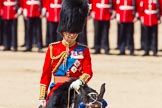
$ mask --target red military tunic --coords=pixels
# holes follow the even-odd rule
[[[158,14],[158,7],[157,9],[158,5],[156,4],[158,4],[157,0],[143,0],[143,7],[142,12],[143,20],[143,24],[146,26],[152,26],[158,24],[158,20],[159,20],[158,16],[159,12]]]
[[[23,9],[24,5],[23,7],[24,3],[24,0],[19,0],[19,8],[22,8]]]
[[[3,12],[3,0],[0,0],[0,18],[2,16]]]
[[[24,0],[23,3],[24,11],[28,12],[27,13],[26,17],[27,16],[28,17],[40,17],[41,11],[41,1],[39,0]]]
[[[132,3],[135,1],[131,0],[118,0],[116,1],[117,5],[116,7],[117,9],[117,13],[116,11],[117,15],[117,20],[122,23],[131,22],[133,22],[135,15],[135,4]]]
[[[16,14],[17,14],[16,6],[17,4],[16,0],[3,0],[3,19],[5,20],[16,19],[17,18]]]
[[[110,2],[110,0],[92,0],[92,10],[94,13],[94,19],[97,20],[105,21],[109,21],[111,17],[112,5]]]
[[[138,15],[138,18],[141,18],[142,14],[143,4],[143,0],[137,0],[136,3],[136,11]]]
[[[78,78],[83,74],[88,74],[89,76],[88,80],[90,80],[92,76],[93,72],[92,74],[91,59],[89,49],[87,47],[79,45],[78,43],[75,43],[73,46],[69,47],[69,58],[67,60],[67,64],[65,66],[71,66],[66,70],[63,65],[63,67],[58,68],[60,67],[64,60],[60,62],[62,63],[58,66],[57,65],[62,56],[63,52],[67,51],[66,50],[66,45],[61,41],[62,42],[55,43],[50,45],[47,50],[45,59],[44,63],[43,70],[40,82],[40,84],[46,86],[46,92],[48,89],[49,85],[51,81],[52,75],[57,76],[65,76]],[[76,61],[70,65],[70,58],[74,59]],[[58,70],[62,70],[61,72],[63,72],[66,74],[62,74],[58,73],[61,71]],[[55,58],[54,60],[54,57],[58,57],[57,59]],[[56,70],[53,69],[56,68]],[[65,71],[63,70],[65,69]]]
[[[47,7],[47,15],[46,16],[48,21],[55,22],[59,22],[60,18],[61,5],[62,1],[63,0],[49,0]]]
[[[117,5],[116,4],[117,0],[112,0],[112,4],[113,10],[117,11],[115,10],[117,10]]]

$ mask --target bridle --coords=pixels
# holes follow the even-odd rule
[[[88,95],[92,101],[88,103],[81,102],[77,105],[80,106],[77,108],[103,108],[103,103],[99,101],[98,100],[98,93],[94,92],[90,92],[89,94],[88,92]],[[68,101],[67,108],[74,108],[74,103],[72,103],[71,107],[70,104],[70,89],[69,87],[68,94]],[[81,94],[79,91],[74,89],[74,96],[75,98],[75,93],[80,94]]]
[[[84,108],[102,108],[102,102],[98,101],[98,93],[94,92],[90,92],[89,94],[88,92],[88,96],[91,98],[92,102],[86,103]]]

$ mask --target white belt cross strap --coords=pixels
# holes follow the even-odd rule
[[[120,6],[119,9],[122,10],[134,10],[134,6],[125,5],[127,6],[124,5],[122,6]]]
[[[61,8],[61,4],[57,4],[51,3],[50,6],[50,8]]]
[[[111,8],[111,6],[112,5],[108,4],[97,3],[96,6],[98,8]]]
[[[143,11],[145,12],[145,13],[149,15],[152,14],[157,14],[158,11],[156,10],[149,10],[147,9]]]
[[[40,5],[40,1],[36,0],[38,1],[30,0],[32,1],[29,0],[25,2],[28,4],[26,5]]]
[[[6,0],[3,4],[6,6],[13,6],[17,4],[17,2],[7,1]]]

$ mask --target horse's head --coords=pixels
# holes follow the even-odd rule
[[[80,93],[75,96],[74,97],[74,108],[104,108],[108,105],[107,104],[106,102],[103,98],[105,91],[105,83],[101,85],[100,91],[99,95],[96,91],[96,90],[93,89],[85,85],[85,86],[80,88]]]

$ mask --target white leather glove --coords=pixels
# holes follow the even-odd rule
[[[79,79],[77,79],[77,80],[71,83],[70,88],[73,89],[79,90],[80,86],[83,84],[81,80]]]
[[[23,9],[23,16],[26,17],[27,17],[27,9]]]
[[[46,8],[42,8],[41,13],[41,17],[45,17],[46,13]]]
[[[45,107],[46,105],[46,100],[42,99],[40,100],[39,101],[41,106]]]

